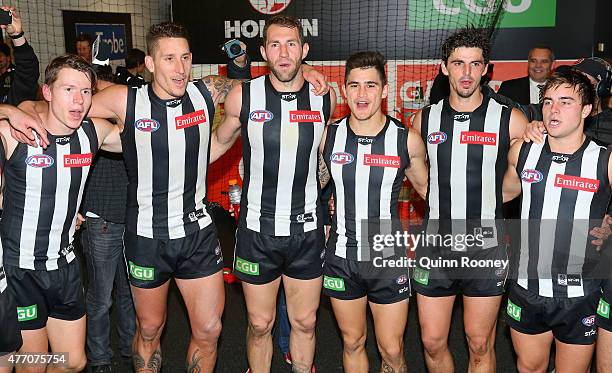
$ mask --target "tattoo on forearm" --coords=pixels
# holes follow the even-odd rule
[[[193,353],[191,357],[191,361],[187,363],[187,373],[201,373],[201,369],[199,365],[199,363],[202,358],[200,354],[200,350],[196,349]]]
[[[319,153],[318,164],[318,173],[320,186],[322,187],[326,186],[330,179],[330,176],[329,171],[325,163],[323,156]]]
[[[402,362],[398,370],[397,371],[392,367],[385,361],[383,359],[380,372],[383,373],[407,373],[407,366],[405,362],[406,361]]]
[[[294,361],[292,367],[292,373],[311,373],[311,369],[306,365],[302,363],[298,363]]]

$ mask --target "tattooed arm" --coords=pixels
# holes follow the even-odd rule
[[[329,171],[326,165],[322,154],[320,153],[319,152],[318,163],[318,171],[319,181],[321,189],[325,187],[328,183],[330,179],[330,176]]]
[[[229,92],[233,87],[241,84],[243,80],[234,79],[230,79],[226,77],[222,76],[214,75],[210,75],[201,79],[211,93],[215,106],[219,104],[224,102]]]

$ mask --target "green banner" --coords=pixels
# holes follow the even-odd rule
[[[412,0],[409,4],[409,29],[454,29],[469,26],[483,25],[482,19],[492,17],[497,7],[498,2],[493,2],[489,0]],[[550,27],[555,27],[556,15],[556,0],[504,0],[503,10],[498,27],[503,28]]]

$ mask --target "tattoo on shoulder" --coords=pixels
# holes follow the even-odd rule
[[[187,373],[200,373],[201,371],[201,367],[200,369],[199,363],[202,358],[200,354],[200,350],[196,349],[193,353],[191,357],[191,361],[187,361]]]

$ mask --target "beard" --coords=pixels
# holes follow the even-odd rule
[[[277,70],[275,67],[269,64],[268,66],[272,74],[280,81],[284,83],[290,82],[294,80],[297,75],[299,71],[300,65],[296,64],[296,66],[291,70],[285,72]]]

